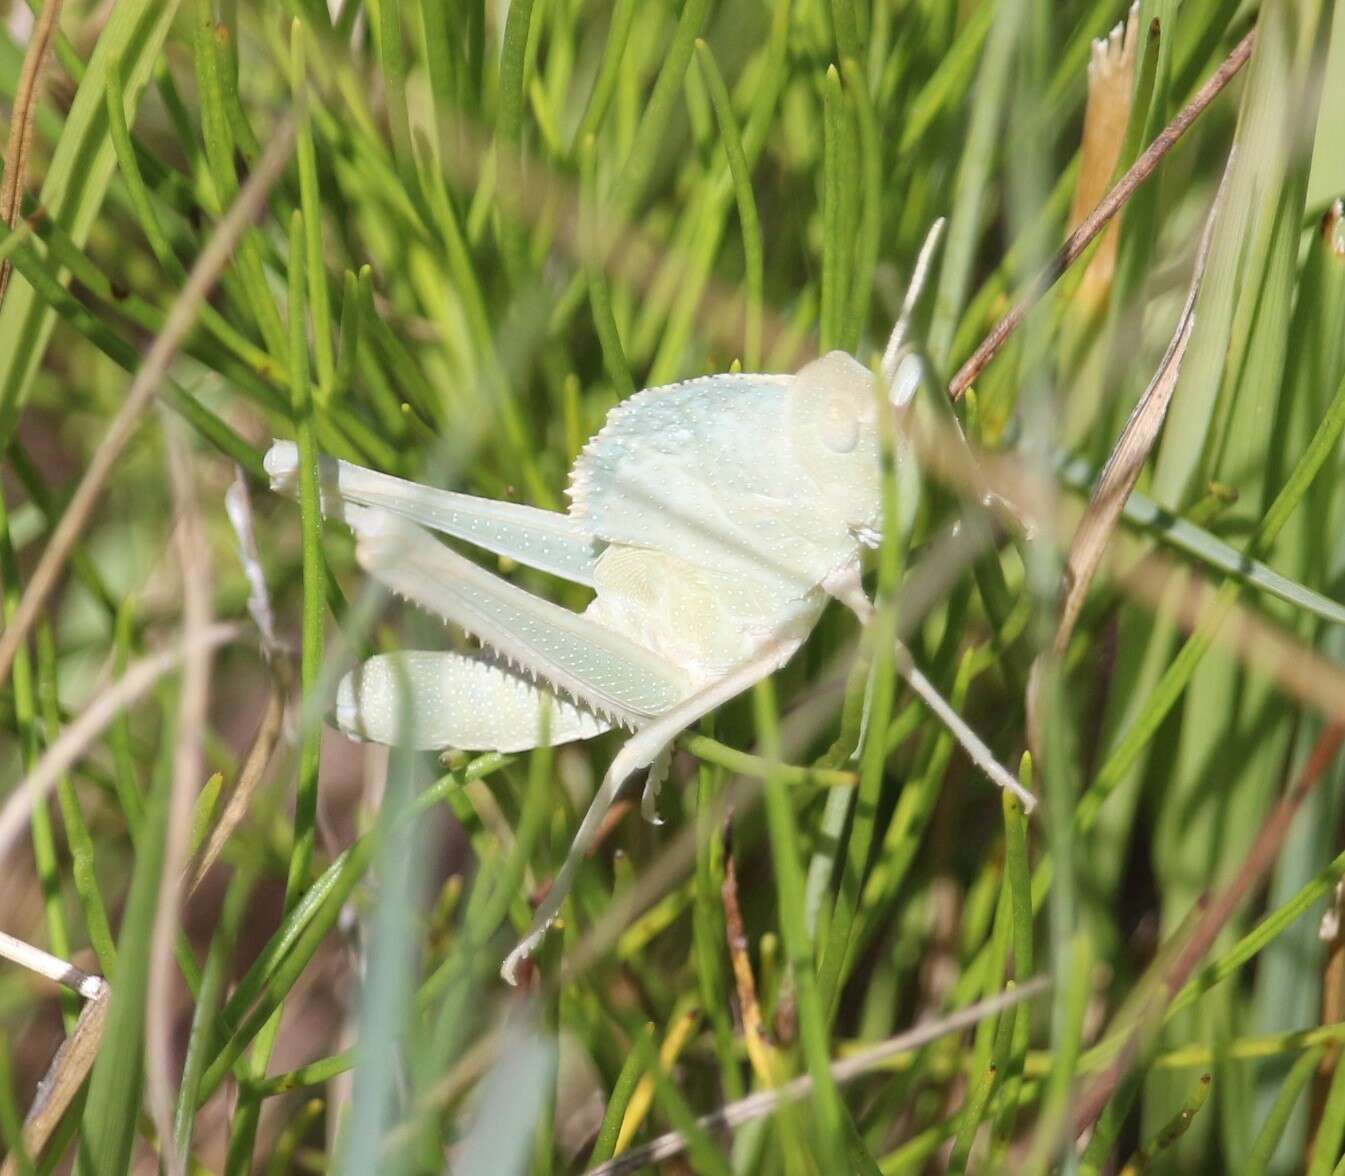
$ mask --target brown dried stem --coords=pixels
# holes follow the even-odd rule
[[[265,776],[284,731],[285,702],[289,686],[289,667],[286,661],[272,663],[272,673],[262,718],[223,813],[213,827],[204,847],[184,871],[189,895],[194,892],[218,857],[224,845],[246,815],[253,795]]]
[[[1133,409],[1099,477],[1089,503],[1071,541],[1064,573],[1061,613],[1052,645],[1037,657],[1030,672],[1026,703],[1029,736],[1034,752],[1040,760],[1040,691],[1047,660],[1063,657],[1094,578],[1125,507],[1158,436],[1180,376],[1182,363],[1194,328],[1195,309],[1211,247],[1213,231],[1235,158],[1231,153],[1203,229],[1186,298],[1171,341],[1153,377]]]
[[[749,951],[749,943],[738,897],[738,886],[729,830],[727,825],[724,837],[724,877],[721,890],[725,919],[726,936],[738,997],[745,1045],[749,1060],[761,1084],[768,1088],[776,1085],[769,1044],[759,1002]]]
[[[1233,158],[1231,154],[1203,230],[1185,302],[1170,344],[1150,383],[1137,402],[1099,476],[1088,507],[1072,541],[1066,565],[1067,590],[1053,646],[1055,655],[1063,654],[1107,544],[1157,438],[1179,378],[1182,362],[1193,330],[1195,305],[1202,285],[1213,236],[1213,230],[1226,188]]]
[[[38,1157],[79,1092],[96,1059],[111,1000],[111,987],[102,981],[100,990],[85,1004],[70,1035],[60,1045],[46,1073],[38,1084],[38,1094],[25,1119],[23,1130],[23,1150],[30,1159]],[[18,1155],[12,1150],[0,1168],[0,1176],[16,1176],[23,1170]]]
[[[1140,1027],[1128,1038],[1116,1060],[1086,1091],[1075,1110],[1074,1133],[1076,1139],[1094,1124],[1144,1049],[1145,1027],[1160,1023],[1161,1013],[1186,983],[1237,909],[1247,899],[1276,861],[1299,807],[1323,777],[1345,739],[1345,724],[1334,722],[1324,729],[1299,777],[1268,818],[1231,883],[1209,903],[1153,999],[1157,1004],[1140,1019]]]
[[[949,385],[949,397],[956,402],[977,378],[1039,300],[1062,274],[1073,264],[1155,170],[1164,157],[1246,63],[1250,55],[1255,35],[1253,27],[1189,102],[1159,134],[1089,215],[1078,226],[1013,307],[995,326],[953,377]]]
[[[59,1047],[43,1079],[38,1083],[36,1095],[25,1119],[20,1145],[14,1147],[0,1168],[0,1176],[16,1176],[20,1172],[32,1171],[30,1161],[38,1157],[82,1085],[96,1057],[110,1000],[110,985],[99,976],[88,974],[67,961],[6,933],[0,932],[0,956],[52,981],[71,989],[87,1001],[70,1035]]]
[[[46,65],[57,30],[63,0],[46,0],[32,30],[16,91],[8,138],[3,178],[0,182],[0,219],[10,229],[15,228],[20,214],[36,112]],[[12,262],[7,258],[0,262],[0,301],[2,303],[12,269]]]

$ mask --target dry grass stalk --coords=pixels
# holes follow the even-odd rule
[[[63,773],[79,760],[92,744],[122,711],[136,702],[162,678],[181,664],[188,651],[179,643],[166,649],[146,656],[131,665],[120,678],[97,695],[47,750],[27,777],[9,793],[0,812],[0,859],[13,850],[19,838],[27,830],[34,807],[47,799]],[[214,623],[195,639],[213,648],[235,641],[244,631],[238,624]]]
[[[909,434],[923,471],[975,501],[986,502],[1007,526],[1026,525],[1039,532],[1046,524],[1065,534],[1077,524],[1077,510],[1014,455],[973,450],[945,427],[928,420]],[[1277,683],[1288,694],[1329,721],[1345,720],[1345,670],[1326,658],[1294,634],[1277,626],[1252,608],[1236,600],[1224,604],[1212,639],[1251,669]],[[1154,610],[1171,608],[1179,623],[1189,632],[1212,620],[1217,593],[1197,571],[1125,534],[1107,548],[1103,563],[1125,595]],[[1023,503],[1049,503],[1050,516],[1043,519],[1024,509]],[[1187,585],[1174,602],[1164,595],[1177,580],[1181,576]]]
[[[3,178],[0,182],[0,218],[8,228],[14,229],[20,216],[37,106],[41,93],[46,64],[59,26],[59,18],[63,0],[46,0],[33,27],[17,86],[8,137]],[[2,303],[12,270],[12,262],[7,258],[0,262],[0,301]]]
[[[1253,27],[1186,105],[1154,140],[1086,218],[1069,236],[1064,244],[1007,314],[998,322],[949,382],[949,397],[956,401],[971,386],[1032,308],[1053,284],[1086,249],[1128,201],[1182,136],[1246,63],[1250,56],[1255,36]]]
[[[1046,977],[1036,977],[998,995],[973,1004],[945,1018],[923,1024],[860,1053],[833,1062],[830,1068],[837,1083],[844,1083],[881,1067],[897,1056],[920,1048],[944,1036],[964,1030],[1009,1008],[1045,993],[1050,985]],[[702,1117],[697,1123],[707,1132],[730,1130],[771,1114],[782,1104],[798,1101],[811,1095],[813,1083],[812,1075],[803,1075],[776,1089],[755,1093]],[[680,1132],[673,1131],[591,1170],[585,1176],[615,1176],[668,1160],[685,1150],[686,1142]]]
[[[761,1084],[768,1088],[776,1085],[772,1055],[760,1006],[749,951],[749,944],[739,902],[735,860],[732,855],[730,839],[726,830],[724,841],[724,878],[721,889],[725,918],[726,936],[738,998],[745,1046],[749,1060]]]
[[[1132,113],[1138,45],[1139,0],[1131,6],[1125,21],[1116,25],[1108,36],[1094,40],[1088,71],[1088,87],[1081,143],[1080,169],[1068,222],[1071,232],[1079,226],[1088,214],[1102,200],[1117,167]],[[1114,220],[1104,231],[1076,294],[1085,314],[1100,306],[1109,294],[1114,273],[1120,223]]]
[[[150,348],[128,392],[44,550],[10,624],[0,636],[0,682],[8,678],[16,652],[45,605],[83,529],[102,498],[103,489],[149,405],[209,291],[232,256],[240,237],[260,213],[272,185],[279,179],[292,153],[295,134],[293,119],[283,119],[261,159],[198,258],[161,331]]]
[[[194,892],[218,857],[225,843],[245,817],[256,789],[264,779],[283,737],[287,695],[293,684],[293,669],[288,650],[277,636],[273,609],[256,541],[252,507],[245,476],[239,468],[225,496],[226,511],[237,540],[237,552],[249,585],[248,610],[258,629],[263,657],[270,671],[266,703],[257,730],[234,785],[204,845],[184,870],[189,895]]]
[[[1028,729],[1031,744],[1040,761],[1039,709],[1044,657],[1063,657],[1095,575],[1125,507],[1158,436],[1180,376],[1182,362],[1194,328],[1196,300],[1200,292],[1212,242],[1214,228],[1232,166],[1231,152],[1222,179],[1204,226],[1186,298],[1171,341],[1149,385],[1139,399],[1097,481],[1094,492],[1073,537],[1066,562],[1061,613],[1051,648],[1037,658],[1030,677],[1027,700]]]
[[[1336,721],[1324,729],[1297,780],[1269,815],[1234,879],[1203,910],[1190,936],[1153,997],[1158,1006],[1146,1011],[1138,1028],[1127,1041],[1115,1062],[1089,1086],[1076,1107],[1073,1132],[1076,1139],[1093,1126],[1144,1049],[1144,1029],[1158,1025],[1162,1018],[1158,1015],[1183,987],[1233,915],[1275,864],[1299,807],[1323,777],[1345,740],[1345,724]]]
[[[38,1093],[25,1119],[23,1131],[23,1147],[28,1157],[35,1158],[40,1154],[82,1087],[92,1067],[100,1045],[111,997],[111,987],[100,980],[101,990],[90,998],[82,1010],[73,1031],[58,1049],[47,1071],[38,1085]],[[0,1167],[0,1176],[17,1176],[22,1169],[17,1155],[11,1152]]]
[[[21,1147],[11,1151],[0,1168],[0,1176],[15,1176],[31,1167],[20,1159],[32,1160],[38,1157],[81,1087],[97,1055],[110,999],[110,985],[100,977],[86,973],[72,964],[13,936],[0,932],[0,956],[74,991],[87,1001],[70,1036],[60,1045],[45,1075],[38,1084],[34,1100],[25,1118]]]
[[[196,490],[191,450],[184,426],[162,409],[168,452],[169,474],[176,506],[175,541],[183,591],[182,645],[185,650],[162,874],[159,886],[150,949],[146,1022],[146,1087],[150,1112],[159,1135],[162,1162],[169,1176],[184,1176],[187,1157],[178,1154],[173,1135],[173,1082],[172,1033],[174,961],[173,948],[182,893],[182,875],[188,851],[193,802],[204,774],[204,733],[208,717],[209,681],[212,648],[200,639],[210,624],[212,587],[208,544]]]
[[[193,861],[188,863],[184,871],[189,895],[194,892],[217,859],[225,844],[247,814],[252,797],[265,776],[284,733],[285,700],[288,692],[288,665],[276,662],[273,667],[265,708],[258,728],[223,812],[213,827],[205,844]]]

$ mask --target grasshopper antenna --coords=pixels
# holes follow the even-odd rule
[[[883,355],[881,371],[887,384],[893,388],[899,387],[897,377],[915,308],[927,282],[935,254],[940,243],[947,220],[941,217],[931,226],[921,247],[905,296],[899,317],[890,336]]]

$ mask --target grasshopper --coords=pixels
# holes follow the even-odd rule
[[[834,350],[790,375],[724,373],[642,391],[614,408],[572,467],[567,514],[436,489],[328,458],[321,459],[322,510],[345,521],[357,535],[356,560],[378,583],[477,638],[480,652],[408,651],[371,657],[339,682],[334,711],[335,722],[352,737],[417,748],[514,751],[586,739],[620,726],[633,732],[608,769],[530,931],[504,962],[501,972],[509,982],[555,918],[605,814],[630,776],[649,768],[643,808],[650,819],[674,739],[687,727],[787,663],[834,597],[868,623],[874,610],[861,585],[861,552],[880,540],[883,421],[896,419],[890,442],[899,481],[900,529],[909,529],[920,485],[913,458],[899,424],[926,378],[923,360],[906,342],[909,320],[938,237],[938,224],[922,249],[900,317],[884,352],[878,378],[850,355]],[[1345,623],[1345,610],[1133,493],[1123,509],[1130,521],[1207,564],[1335,623]],[[431,530],[593,589],[595,598],[581,615],[560,607],[493,575],[433,538]],[[988,777],[1032,809],[1035,803],[897,644],[894,667]],[[297,493],[298,457],[293,443],[277,441],[264,460],[275,491]],[[1087,490],[1090,475],[1062,458],[1061,477],[1076,490]]]
[[[340,681],[334,708],[336,724],[355,738],[418,748],[516,751],[592,737],[618,726],[634,732],[611,764],[530,932],[505,961],[501,973],[510,980],[557,914],[576,869],[623,784],[640,769],[651,769],[643,803],[648,817],[677,734],[788,662],[834,597],[867,622],[873,610],[861,586],[861,552],[880,540],[882,475],[879,391],[873,373],[845,352],[832,351],[790,375],[725,373],[643,391],[616,406],[574,464],[569,483],[570,510],[561,513],[436,489],[324,457],[321,464],[323,510],[353,528],[358,562],[377,582],[479,640],[481,652],[411,651],[373,656]],[[537,597],[484,570],[432,537],[431,530],[593,589],[595,598],[581,615]],[[931,233],[880,368],[894,410],[905,410],[922,378],[921,361],[904,343],[909,315],[936,238]],[[1033,803],[900,648],[897,669],[995,781]],[[293,443],[276,441],[264,460],[274,490],[295,494],[299,457]],[[908,521],[918,488],[913,459],[899,443],[894,454]]]

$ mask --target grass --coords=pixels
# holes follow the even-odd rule
[[[1339,918],[1343,631],[1299,603],[1345,592],[1345,220],[1333,205],[1345,174],[1345,19],[1323,0],[1141,0],[1115,168],[1081,145],[1090,44],[1126,16],[1111,0],[684,0],[463,0],[269,0],[65,0],[51,54],[27,63],[26,4],[13,0],[0,42],[0,111],[33,110],[32,136],[5,159],[22,215],[0,229],[0,264],[14,266],[0,303],[0,566],[6,627],[0,646],[0,824],[6,932],[111,984],[86,1002],[8,961],[0,963],[0,1123],[9,1171],[210,1171],[579,1172],[606,1162],[747,1172],[1338,1170],[1345,1143],[1345,986]],[[682,737],[656,828],[619,809],[517,992],[496,975],[563,856],[618,737],[529,753],[435,754],[352,745],[324,724],[338,676],[361,653],[460,639],[364,583],[347,529],[319,517],[318,453],[472,493],[561,509],[567,468],[614,404],[639,388],[729,369],[791,371],[831,346],[877,361],[931,223],[949,218],[914,336],[945,386],[1065,240],[1075,186],[1111,187],[1255,25],[1251,59],[1122,204],[1114,242],[1088,247],[958,393],[957,426],[928,399],[888,488],[886,537],[867,580],[880,608],[869,634],[833,605],[789,666]],[[1052,452],[1105,461],[1172,335],[1204,220],[1236,140],[1179,382],[1137,489],[1292,582],[1289,602],[1163,543],[1162,528],[1114,530],[1069,640],[1053,657],[1062,565],[1084,500],[1051,492]],[[999,798],[896,673],[893,637],[1043,803],[1032,813]],[[191,846],[223,846],[199,885],[167,910],[172,966],[151,949],[167,870],[190,857],[169,830],[194,801]],[[217,628],[186,618],[174,535],[193,510]],[[969,543],[967,478],[984,479],[1017,505],[984,542]],[[187,423],[194,494],[174,493],[164,415],[134,408],[151,393]],[[260,460],[273,435],[300,445],[298,504],[269,494]],[[498,560],[492,569],[556,602],[582,609],[586,590]],[[178,715],[200,655],[209,646],[209,722],[187,728]],[[249,490],[242,547],[224,503],[236,475]],[[174,770],[189,737],[204,749],[199,781]],[[974,1024],[902,1038],[975,1005]],[[30,1107],[66,1035],[47,1109]],[[270,697],[291,698],[282,738]]]

